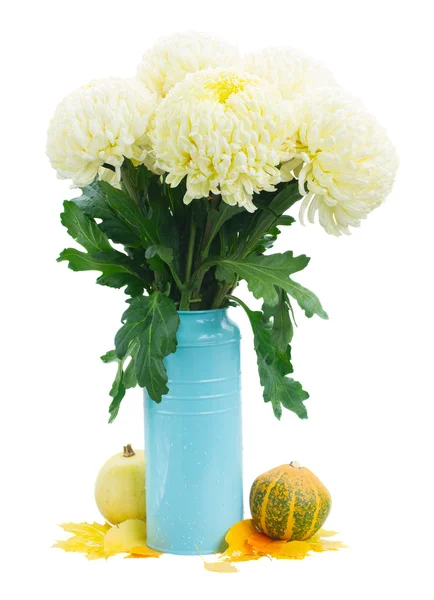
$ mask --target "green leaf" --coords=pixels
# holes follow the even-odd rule
[[[309,394],[303,389],[300,383],[286,376],[293,371],[289,346],[281,353],[272,342],[270,327],[265,321],[263,313],[259,311],[253,311],[242,301],[232,296],[231,299],[238,303],[245,311],[251,324],[254,336],[254,342],[261,385],[264,389],[263,394],[264,400],[271,403],[276,417],[280,420],[282,413],[282,406],[298,415],[302,419],[307,417],[307,412],[303,402],[309,398]]]
[[[57,260],[58,262],[67,261],[70,269],[74,271],[83,271],[94,270],[101,271],[102,275],[97,280],[98,284],[116,288],[127,286],[125,291],[130,295],[134,296],[142,294],[147,284],[146,279],[147,275],[145,271],[135,264],[135,262],[127,256],[113,249],[109,252],[98,252],[93,254],[85,253],[73,248],[67,248],[61,252]]]
[[[179,317],[174,302],[161,292],[156,292],[147,297],[138,297],[129,301],[130,305],[122,317],[124,324],[115,336],[115,343],[117,356],[123,359],[131,342],[136,340],[139,345],[135,362],[135,371],[138,384],[142,387],[146,387],[149,395],[154,401],[159,402],[168,391],[167,382],[167,373],[163,360],[169,354],[175,352],[177,344],[176,335],[179,324]]]
[[[110,351],[101,357],[101,360],[105,363],[117,362],[118,366],[115,378],[110,391],[109,394],[112,398],[112,401],[109,407],[110,416],[109,423],[114,421],[119,411],[120,405],[125,395],[126,389],[134,387],[137,385],[136,377],[131,375],[131,370],[133,370],[138,348],[138,344],[136,341],[132,341],[129,346],[126,354],[122,359],[118,358],[115,350]],[[124,372],[124,364],[130,356],[131,360]],[[133,369],[130,368],[132,364]]]
[[[97,284],[117,289],[119,289],[125,286],[125,293],[130,296],[134,297],[142,295],[144,291],[144,284],[143,280],[132,275],[121,273],[112,273],[114,274],[100,276],[96,281]]]
[[[119,411],[120,405],[125,395],[126,389],[122,382],[123,374],[123,362],[119,360],[116,376],[109,394],[112,398],[112,402],[110,403],[109,410],[110,415],[109,424],[113,422],[117,416]]]
[[[121,190],[112,186],[107,182],[101,180],[100,185],[101,189],[106,193],[106,199],[107,203],[120,221],[140,240],[142,245],[147,246],[158,243],[158,232],[154,224],[151,219],[145,217],[138,206],[134,202],[128,194]]]
[[[263,298],[266,304],[274,305],[279,301],[277,288],[281,288],[296,300],[308,318],[316,314],[324,319],[328,319],[328,315],[323,309],[319,300],[315,294],[291,279],[289,275],[305,268],[310,259],[304,255],[294,257],[292,251],[281,254],[250,256],[244,259],[236,259],[226,258],[217,260],[216,278],[221,281],[232,282],[236,273],[241,278],[246,280],[250,291],[254,294],[255,298]]]
[[[67,229],[70,236],[86,249],[89,253],[104,252],[110,252],[112,248],[106,235],[102,232],[94,221],[88,218],[78,206],[72,201],[66,201],[63,203],[64,211],[61,215],[61,222]]]
[[[161,206],[156,206],[160,201],[159,186],[152,181],[152,177],[143,176],[143,170],[132,166],[123,172],[130,182],[131,194],[121,189],[113,187],[109,182],[97,180],[82,190],[82,196],[72,201],[90,217],[102,219],[98,226],[111,239],[115,242],[134,247],[151,245],[160,243],[161,239],[159,228],[164,229],[164,225],[161,213]],[[168,207],[164,217],[171,218]],[[152,198],[148,196],[152,188]],[[153,213],[157,207],[157,214]]]
[[[113,362],[118,361],[118,360],[115,349],[110,351],[107,352],[107,353],[100,357],[103,362],[107,364]]]
[[[113,249],[106,235],[95,222],[92,218],[86,215],[83,208],[74,201],[64,201],[64,211],[61,215],[61,221],[71,236],[88,251],[84,252],[73,248],[64,249],[58,258],[58,262],[67,261],[70,269],[76,271],[98,270],[103,274],[97,279],[97,284],[118,288],[126,286],[126,293],[132,296],[142,294],[144,289],[152,283],[148,272],[138,262],[126,255]]]
[[[277,291],[275,286],[285,289],[287,288],[290,280],[289,275],[305,268],[310,259],[304,255],[294,257],[292,252],[290,251],[281,254],[277,254],[262,256],[250,256],[244,259],[235,259],[227,258],[217,261],[216,279],[229,282],[233,279],[234,272],[241,278],[246,280],[249,288],[256,298],[263,298],[267,304],[275,304],[278,299]]]
[[[264,314],[267,320],[272,318],[273,322],[271,332],[271,342],[276,345],[280,352],[284,352],[289,344],[291,343],[293,335],[293,326],[290,314],[290,304],[287,293],[280,288],[277,289],[278,297],[278,302],[274,305],[268,305],[264,304],[263,309]]]
[[[171,188],[166,182],[164,177],[163,183],[160,187],[163,195],[169,199],[170,209],[175,219],[176,223],[180,224],[181,228],[185,226],[187,217],[188,209],[187,205],[182,201],[186,191],[186,177],[175,188]],[[207,202],[204,198],[202,202]],[[197,201],[201,204],[201,199]]]
[[[132,229],[111,207],[108,202],[106,193],[101,186],[101,182],[97,180],[82,189],[82,196],[72,201],[89,217],[102,220],[98,226],[113,242],[123,244],[127,246],[138,247],[141,243],[141,239],[135,228]]]
[[[241,245],[237,250],[239,256],[247,256],[256,248],[262,237],[272,226],[277,225],[277,222],[287,210],[301,198],[296,181],[283,185],[277,194],[272,194],[263,192],[259,195],[259,199],[262,208],[255,212],[249,226],[245,232]],[[263,197],[266,201],[264,205]]]
[[[124,379],[123,381],[126,389],[133,388],[137,385],[136,366],[135,361],[135,356],[130,362],[126,368],[124,374]],[[137,349],[135,353],[136,355],[139,347],[137,344]]]
[[[295,221],[295,218],[291,217],[293,216],[286,215],[282,215],[282,216],[278,218],[275,224],[277,225],[284,226],[288,226],[292,225]]]
[[[146,251],[146,258],[149,259],[155,257],[157,254],[165,263],[170,264],[173,262],[173,249],[162,245],[154,245],[149,247]]]
[[[262,254],[267,250],[272,248],[277,239],[278,235],[281,233],[279,228],[273,225],[262,237],[258,242],[257,246],[253,250],[254,253],[258,252]]]
[[[128,159],[124,157],[124,161],[121,167],[121,184],[123,189],[130,197],[134,203],[138,205],[145,218],[152,218],[152,207],[149,201],[149,188],[150,184],[153,179],[158,179],[158,176],[151,172],[143,165],[134,166],[132,162]]]
[[[317,296],[313,292],[302,286],[298,283],[290,279],[288,285],[284,288],[297,302],[304,311],[306,316],[310,318],[315,314],[324,319],[328,319],[328,315],[324,310]]]
[[[237,214],[245,212],[244,207],[235,206],[231,206],[223,202],[222,201],[217,209],[211,209],[208,215],[212,225],[209,236],[211,241],[213,239],[223,225],[229,220]]]

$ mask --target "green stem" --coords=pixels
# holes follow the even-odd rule
[[[233,301],[240,305],[242,307],[247,311],[249,310],[247,306],[242,300],[235,296],[231,294],[228,294],[227,297],[228,299]]]
[[[211,307],[213,309],[221,308],[222,305],[225,299],[232,290],[236,287],[238,281],[238,277],[235,281],[228,283],[222,283],[219,285],[219,289],[215,297]]]
[[[203,279],[206,274],[208,269],[201,269],[197,276],[196,282],[194,288],[194,292],[196,296],[200,293],[200,289],[202,285]]]
[[[208,207],[208,214],[201,248],[200,255],[201,260],[205,259],[208,255],[209,249],[212,242],[214,238],[215,234],[211,235],[213,232],[213,223],[210,217],[210,211],[217,209],[220,201],[220,198],[216,196],[212,196],[209,202]]]
[[[196,222],[194,213],[194,209],[192,207],[190,225],[189,240],[186,261],[185,284],[182,290],[180,305],[180,310],[189,310],[189,305],[192,292],[192,287],[190,284],[194,250],[196,233]]]
[[[225,253],[227,243],[226,234],[223,228],[219,230],[220,246],[220,256],[222,256],[222,257],[226,255],[226,251]]]
[[[181,294],[184,286],[175,269],[170,265],[168,265],[170,269],[172,276]]]
[[[212,221],[209,215],[210,210],[216,209],[220,201],[220,198],[216,196],[212,196],[210,202],[208,210],[208,214],[203,235],[201,242],[201,249],[199,255],[199,262],[202,263],[207,259],[211,244],[216,234],[216,230],[214,230]],[[196,273],[197,277],[193,292],[195,296],[199,295],[203,280],[203,279],[208,269],[201,269],[200,266]]]
[[[190,228],[188,249],[187,254],[187,258],[185,278],[186,283],[190,282],[192,268],[194,247],[195,243],[196,231],[196,224],[194,212],[192,208],[191,217]]]

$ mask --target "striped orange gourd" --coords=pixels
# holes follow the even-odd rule
[[[327,489],[317,477],[308,469],[294,462],[274,468],[257,477],[253,483],[250,494],[250,507],[253,520],[258,529],[267,535],[275,539],[292,540],[305,540],[314,535],[324,523],[331,509],[331,497]]]

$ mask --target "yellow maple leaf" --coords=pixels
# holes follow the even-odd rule
[[[74,534],[69,540],[57,541],[53,546],[69,552],[84,553],[89,560],[105,558],[122,553],[129,553],[128,558],[136,558],[159,557],[161,553],[149,548],[146,543],[146,523],[140,520],[128,520],[117,526],[112,526],[106,522],[103,526],[97,523],[90,524],[85,522],[81,523],[66,523],[61,525],[64,531]]]
[[[204,564],[205,569],[211,572],[227,573],[238,572],[238,570],[231,562],[227,561],[223,561],[209,562],[202,559]]]
[[[111,528],[104,538],[104,546],[105,550],[108,555],[123,553],[131,553],[132,547],[146,546],[146,523],[141,520],[131,519]]]
[[[202,559],[205,569],[211,572],[230,573],[234,572],[238,572],[238,569],[228,560],[220,560],[212,562],[207,562],[201,554],[200,554],[198,546],[196,546],[196,549],[200,558]]]
[[[65,523],[60,525],[65,532],[71,533],[74,535],[66,540],[59,540],[53,546],[68,552],[73,552],[84,553],[89,560],[107,557],[104,550],[104,538],[107,532],[112,528],[108,523],[102,525],[95,522],[93,523],[81,522],[83,523]]]
[[[129,559],[134,558],[144,558],[159,557],[162,553],[151,548],[146,545],[136,546],[132,547],[129,555],[125,557]]]
[[[222,560],[229,560],[233,562],[238,562],[250,560],[254,560],[260,558],[254,551],[252,546],[248,542],[248,538],[257,531],[256,527],[251,519],[247,519],[239,522],[232,526],[226,535],[225,540],[228,545],[228,547],[221,557]]]
[[[263,533],[256,530],[248,539],[248,544],[252,547],[254,552],[257,553],[268,555],[277,553],[285,546],[286,542],[285,540],[275,540]]]
[[[288,559],[299,560],[304,558],[311,552],[321,552],[346,548],[341,542],[327,539],[337,534],[333,531],[320,530],[312,537],[307,540],[299,541],[274,540],[257,529],[252,519],[237,522],[228,532],[225,538],[229,548],[221,555],[220,559],[223,563],[229,561],[236,562],[256,560],[264,556],[279,559]]]

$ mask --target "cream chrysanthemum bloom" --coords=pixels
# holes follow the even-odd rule
[[[186,176],[187,191],[184,198],[185,203],[213,194],[220,194],[226,204],[244,206],[250,213],[256,209],[252,201],[253,193],[263,190],[274,191],[274,185],[281,180],[277,164],[290,157],[280,151],[285,137],[285,131],[290,127],[288,106],[274,87],[252,75],[230,69],[203,70],[190,75],[183,81],[177,84],[159,105],[156,114],[156,125],[153,135],[157,167],[169,173],[166,180],[173,188]]]
[[[161,97],[165,97],[171,88],[177,83],[183,80],[187,74],[196,72],[207,68],[230,67],[237,67],[239,62],[239,55],[236,48],[218,39],[201,33],[188,32],[186,33],[178,33],[161,39],[145,53],[138,67],[137,76],[150,90],[156,93]]]
[[[125,156],[139,164],[145,162],[150,148],[148,133],[149,124],[156,107],[156,97],[145,86],[133,79],[126,80],[112,78],[103,80],[96,80],[68,95],[58,106],[49,126],[47,142],[47,154],[59,177],[65,179],[72,179],[74,186],[82,187],[90,183],[99,172],[103,178],[113,179],[111,174],[103,173],[102,166],[105,163],[114,167],[116,172],[115,181],[119,181],[121,166]]]
[[[391,190],[399,162],[395,149],[383,128],[366,110],[361,103],[338,87],[318,89],[308,97],[299,97],[296,103],[298,129],[287,145],[293,148],[293,158],[281,167],[282,180],[290,180],[294,174],[298,177],[300,190],[304,197],[300,210],[300,219],[302,223],[307,210],[308,220],[313,223],[316,212],[323,228],[329,233],[337,236],[342,233],[349,234],[349,226],[356,227],[369,213],[383,202]]]
[[[249,54],[243,57],[242,66],[246,71],[253,73],[266,80],[277,87],[284,99],[291,100],[299,94],[306,94],[311,89],[315,87],[335,85],[335,80],[331,72],[320,62],[292,48],[269,48],[256,53]]]

